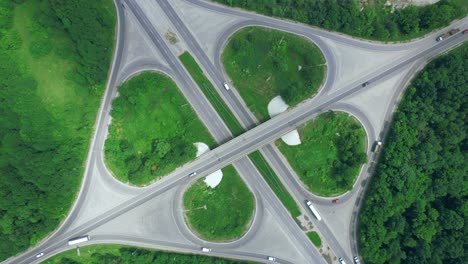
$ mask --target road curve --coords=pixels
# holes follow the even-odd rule
[[[305,24],[291,20],[275,18],[263,15],[253,12],[230,7],[209,1],[201,0],[183,0],[183,1],[202,8],[226,15],[226,14],[243,18],[249,20],[253,20],[265,22],[269,24],[277,25],[283,28],[289,28],[294,30],[296,34],[305,35],[309,34],[325,38],[351,46],[377,51],[400,51],[425,46],[434,42],[435,38],[434,36],[446,29],[443,29],[430,33],[424,37],[407,42],[390,43],[386,43],[374,41],[370,41],[366,39],[360,39],[341,33],[328,31],[314,26]],[[463,27],[466,23],[467,17],[458,21],[456,21],[449,27]]]

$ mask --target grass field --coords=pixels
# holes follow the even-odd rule
[[[186,220],[191,227],[201,238],[212,241],[226,241],[235,239],[243,235],[247,230],[253,215],[254,209],[254,199],[253,195],[242,180],[232,165],[222,168],[223,174],[223,178],[220,184],[212,190],[201,178],[189,188],[184,195],[184,204]]]
[[[119,89],[120,96],[113,101],[112,122],[109,131],[109,135],[105,145],[106,161],[116,177],[122,181],[138,185],[143,185],[169,173],[179,166],[195,158],[196,148],[192,143],[199,142],[204,142],[212,148],[216,143],[171,79],[159,73],[145,72],[124,83]]]
[[[92,254],[100,254],[105,255],[107,254],[116,256],[120,256],[119,250],[123,247],[120,245],[109,245],[103,244],[105,245],[95,245],[80,247],[80,256],[77,256],[77,252],[76,249],[69,250],[54,256],[47,260],[42,263],[48,264],[75,263],[73,262],[66,262],[69,260],[75,261],[79,263],[92,263]]]
[[[259,151],[255,151],[249,155],[249,157],[260,172],[261,174],[275,193],[280,200],[290,213],[293,217],[297,217],[301,215],[301,212],[292,196],[290,194],[281,182],[276,174],[265,160]]]
[[[358,175],[361,165],[366,161],[365,152],[365,142],[366,136],[364,130],[358,121],[354,118],[345,113],[328,112],[311,121],[298,130],[303,144],[296,146],[289,146],[280,140],[276,141],[278,146],[305,185],[314,193],[319,195],[328,196],[340,194],[351,189],[355,179]]]
[[[244,132],[244,130],[236,118],[222,99],[216,90],[211,83],[204,74],[202,70],[190,53],[185,52],[178,57],[182,62],[192,77],[220,116],[222,118],[226,125],[234,136],[238,136]]]
[[[281,95],[288,105],[293,106],[302,101],[313,96],[317,91],[323,80],[326,67],[324,58],[320,50],[311,42],[305,39],[288,33],[257,27],[248,27],[234,34],[230,40],[224,51],[222,59],[224,66],[234,85],[250,109],[261,122],[269,119],[267,105],[276,95]]]
[[[103,245],[96,245],[80,247],[80,256],[77,256],[77,252],[76,249],[69,250],[52,257],[49,259],[42,262],[46,264],[88,264],[92,263],[107,264],[133,263],[144,264],[180,264],[193,263],[216,264],[241,264],[255,263],[208,256],[189,254],[184,254],[175,252],[156,250],[138,247],[131,247],[123,245]]]
[[[308,232],[307,235],[308,237],[317,248],[320,248],[322,244],[320,237],[316,232],[312,231],[310,232]]]

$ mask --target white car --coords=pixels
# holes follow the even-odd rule
[[[360,263],[359,258],[357,256],[353,256],[355,257],[353,258],[355,263],[356,264]]]
[[[197,175],[197,172],[193,172],[189,174],[189,177],[192,177]]]
[[[226,90],[229,91],[230,89],[230,88],[227,83],[224,83],[223,85]]]
[[[347,263],[343,260],[344,259],[340,257],[339,260],[341,264],[345,264]]]
[[[211,249],[209,248],[203,247],[201,248],[202,252],[211,252]]]
[[[267,260],[272,261],[276,261],[276,258],[271,256],[269,256],[268,255]]]
[[[38,254],[37,253],[36,258],[40,258],[40,257],[44,256],[44,253],[42,252]]]

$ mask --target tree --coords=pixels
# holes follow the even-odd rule
[[[466,108],[460,107],[468,103],[468,86],[465,81],[468,56],[468,45],[465,44],[459,48],[433,61],[415,78],[403,97],[390,129],[388,139],[365,198],[359,221],[359,239],[363,258],[369,263],[461,263],[466,257],[464,246],[467,235],[464,220],[467,216],[467,193],[462,191],[466,177],[467,166],[466,155],[460,154],[466,151],[467,124],[459,121],[465,118]]]

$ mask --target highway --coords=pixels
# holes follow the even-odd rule
[[[296,243],[296,248],[301,249],[303,255],[311,259],[320,259],[320,254],[290,216],[277,197],[273,193],[256,169],[246,158],[238,157],[239,159],[234,164],[237,170],[253,191],[256,198],[261,197],[272,206],[276,208],[275,212],[277,213],[278,218],[288,230],[291,236],[293,236]],[[172,69],[175,69],[176,79],[182,80],[181,82],[186,84],[179,88],[183,89],[189,89],[199,94],[197,98],[201,98],[203,95],[194,82],[190,82],[190,75],[186,72],[176,56],[172,53],[160,34],[156,31],[144,12],[134,1],[126,1],[126,3],[135,15],[156,45],[162,52],[163,56],[170,65]],[[232,135],[224,124],[219,116],[212,118],[216,113],[213,108],[204,110],[204,114],[200,116],[209,129],[218,142],[222,142]],[[192,106],[210,104],[196,100],[189,100]],[[215,112],[206,118],[205,114],[210,111]],[[261,210],[261,208],[256,208],[256,210]],[[219,123],[225,126],[217,125]]]
[[[200,63],[207,75],[214,83],[214,87],[218,87],[218,92],[227,103],[238,119],[241,125],[245,128],[252,128],[260,123],[249,110],[238,93],[225,90],[222,85],[227,79],[219,69],[224,69],[221,65],[221,53],[225,45],[231,34],[246,26],[261,26],[273,28],[305,36],[316,44],[320,49],[324,55],[327,63],[327,71],[325,83],[317,96],[327,92],[333,86],[336,75],[336,65],[335,56],[325,43],[317,36],[305,31],[300,32],[293,27],[281,26],[283,24],[272,23],[271,19],[255,16],[249,16],[249,20],[235,25],[225,32],[218,43],[223,43],[217,46],[215,60],[216,66],[212,64],[208,57],[182,20],[167,0],[160,0],[158,3],[166,13],[190,48],[191,52]],[[261,148],[261,153],[269,164],[274,168],[281,168],[276,170],[277,175],[281,175],[282,180],[288,188],[297,202],[309,216],[310,219],[315,219],[311,215],[308,207],[304,204],[304,200],[313,200],[294,177],[294,173],[290,167],[286,165],[286,160],[273,143]],[[348,255],[326,225],[322,222],[316,221],[316,225],[336,255],[344,257]],[[224,8],[222,12],[230,12]],[[235,15],[245,15],[237,13]],[[217,11],[221,11],[218,7]],[[368,129],[371,129],[368,124]]]
[[[167,0],[157,1],[176,27],[178,31],[187,42],[192,52],[216,87],[219,93],[227,103],[238,118],[243,127],[251,128],[257,125],[258,121],[247,108],[238,94],[220,88],[227,78],[223,76],[221,71],[215,69],[224,69],[221,65],[221,53],[231,34],[246,26],[261,26],[273,28],[305,36],[315,43],[323,52],[327,62],[328,70],[324,86],[318,96],[327,92],[332,85],[336,74],[333,70],[336,63],[333,54],[317,36],[317,32],[309,27],[298,27],[297,24],[281,23],[270,18],[240,12],[195,0],[189,0],[189,2],[220,12],[241,16],[250,20],[239,23],[227,30],[221,38],[224,41],[218,41],[215,60],[216,66],[212,64],[206,54]],[[314,219],[302,201],[306,199],[330,204],[326,199],[315,199],[305,192],[303,187],[299,185],[297,178],[289,167],[285,165],[285,160],[274,145],[270,144],[262,149],[262,153],[269,164],[274,168],[281,167],[281,172],[276,170],[277,174],[282,176],[282,180],[297,201],[309,215],[309,219]],[[354,114],[363,124],[368,136],[368,154],[371,155],[370,148],[375,139],[375,130],[370,124],[365,115],[349,105],[341,104],[341,109]],[[316,221],[315,223],[337,256],[342,256],[349,261],[348,256],[325,223]],[[384,75],[389,76],[399,68],[419,59],[417,57],[398,64],[373,79],[369,78],[370,82],[374,83]],[[403,45],[372,45],[373,50],[399,50],[416,44],[412,43]],[[360,42],[344,37],[337,37],[333,35],[332,39],[351,45],[362,46]],[[417,42],[421,48],[427,48],[433,46],[433,40]],[[354,195],[354,190],[339,198],[344,202]],[[354,186],[358,186],[362,181],[364,177],[360,177]],[[360,89],[359,83],[356,88]]]
[[[214,248],[213,255],[260,261],[265,261],[265,255],[240,251],[235,249],[255,237],[256,230],[261,222],[264,202],[274,209],[276,219],[287,231],[297,250],[311,263],[325,263],[323,258],[295,222],[253,165],[245,156],[258,148],[281,178],[286,187],[309,217],[313,218],[303,201],[311,198],[298,181],[284,159],[272,143],[278,138],[312,119],[322,112],[332,109],[348,111],[355,115],[363,124],[369,136],[368,142],[373,142],[378,131],[367,121],[365,114],[342,102],[346,98],[368,89],[400,72],[402,68],[416,62],[421,65],[433,57],[466,41],[466,36],[459,34],[439,43],[435,43],[432,36],[410,43],[395,45],[386,45],[366,42],[296,23],[270,18],[252,13],[235,10],[198,0],[185,0],[190,3],[214,11],[242,17],[249,20],[236,24],[224,33],[217,43],[216,59],[214,65],[167,0],[157,1],[188,45],[191,51],[231,109],[248,131],[238,137],[234,138],[213,108],[174,54],[136,1],[128,0],[123,5],[117,0],[118,21],[117,36],[114,58],[106,90],[96,123],[96,132],[93,138],[86,165],[86,169],[80,193],[71,212],[56,232],[37,247],[23,254],[5,261],[5,263],[34,263],[38,261],[34,256],[40,252],[45,252],[48,257],[70,247],[66,246],[68,239],[88,233],[129,211],[174,188],[180,188],[189,184],[188,174],[193,171],[198,171],[198,176],[189,180],[195,180],[230,164],[234,165],[256,198],[256,215],[253,223],[246,235],[239,240],[221,245],[214,243],[207,243]],[[178,85],[182,92],[220,146],[172,173],[156,183],[142,189],[127,188],[124,184],[112,179],[103,162],[103,150],[112,100],[115,96],[118,83],[117,78],[119,72],[122,55],[122,46],[125,40],[121,32],[125,22],[124,9],[129,9],[134,15],[169,65],[168,72]],[[275,117],[262,124],[258,124],[237,93],[222,90],[222,83],[227,79],[221,70],[220,57],[221,51],[230,35],[238,29],[250,25],[267,26],[302,35],[315,42],[324,53],[327,60],[327,77],[319,95],[282,114]],[[411,55],[385,65],[364,76],[356,76],[355,80],[336,91],[332,90],[336,76],[333,51],[320,39],[325,38],[350,45],[375,50],[388,51],[401,50],[417,47]],[[70,228],[82,208],[84,199],[88,194],[92,175],[90,168],[98,167],[99,173],[106,176],[106,183],[123,192],[128,192],[131,198],[100,215],[76,227]],[[146,240],[139,238],[105,235],[94,237],[92,243],[117,242],[128,244],[143,245],[178,251],[195,253],[199,252],[199,243],[205,243],[193,235],[181,221],[181,215],[175,218],[179,227],[192,244],[172,242],[170,238],[165,241]],[[343,257],[351,264],[351,258],[339,244],[326,222],[313,222],[330,245],[336,255]],[[171,205],[176,214],[181,201],[180,197]],[[416,73],[415,67],[406,76],[406,82]],[[325,204],[327,199],[315,199],[314,202]],[[366,187],[352,189],[362,194]],[[368,86],[362,87],[362,82],[370,81]],[[288,260],[278,259],[280,263],[289,263]],[[387,113],[388,119],[392,117],[392,110]],[[357,214],[354,215],[352,226],[356,222]],[[354,243],[353,254],[358,254]],[[398,97],[391,99],[396,105]],[[348,193],[344,200],[354,193]],[[464,20],[460,25],[467,26]],[[355,241],[355,232],[351,239]],[[142,69],[146,67],[135,65]],[[401,94],[403,86],[397,95]]]

